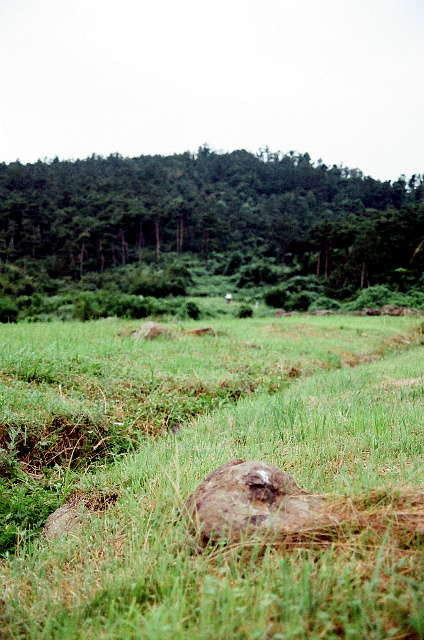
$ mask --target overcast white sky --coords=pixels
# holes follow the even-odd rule
[[[308,152],[313,160],[355,167],[376,178],[396,180],[400,174],[424,173],[424,0],[0,0],[0,161],[32,162],[46,158],[74,159],[117,152],[125,156],[193,151],[206,142],[215,150],[229,151],[242,148],[253,152],[268,145],[271,150]]]

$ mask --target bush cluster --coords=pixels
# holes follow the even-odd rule
[[[379,309],[383,306],[389,304],[408,307],[419,308],[424,308],[424,292],[417,287],[411,289],[405,293],[392,289],[385,285],[376,285],[362,290],[354,300],[344,304],[342,308],[349,310],[360,310],[366,307],[375,308]]]
[[[145,318],[149,316],[168,314],[192,317],[199,317],[200,311],[193,302],[191,305],[180,298],[160,299],[131,294],[116,295],[105,292],[89,293],[91,292],[84,292],[78,296],[74,304],[73,316],[77,319],[83,321],[105,317],[114,317],[132,319],[138,319]]]
[[[277,286],[266,290],[264,294],[264,299],[267,305],[277,308],[283,308],[290,311],[307,311],[311,304],[319,298],[323,291],[323,286],[319,279],[315,276],[302,276],[298,275],[288,279]]]
[[[277,283],[279,278],[278,271],[269,264],[257,262],[258,263],[252,263],[241,268],[239,272],[239,276],[237,284],[237,288],[241,288],[273,284]]]
[[[44,296],[38,293],[31,296],[21,296],[14,300],[7,296],[0,296],[0,323],[15,322],[22,320],[29,322],[60,320],[73,320],[85,321],[107,317],[114,317],[130,319],[139,319],[151,316],[168,315],[184,318],[199,319],[203,312],[194,301],[188,301],[183,297],[156,298],[132,294],[119,294],[102,291],[84,291],[62,296]]]
[[[305,288],[297,290],[291,286],[290,280],[285,284],[265,290],[264,301],[270,306],[287,310],[310,311],[325,309],[336,311],[359,311],[365,308],[381,309],[385,305],[392,305],[424,309],[424,291],[417,285],[406,292],[402,292],[384,285],[376,285],[360,290],[352,299],[342,302],[322,294],[323,288],[312,282],[305,282]],[[300,285],[301,277],[292,278]]]

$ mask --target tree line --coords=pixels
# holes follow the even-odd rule
[[[282,280],[288,266],[296,264],[300,275],[314,274],[325,280],[331,296],[343,298],[362,288],[377,284],[404,286],[418,282],[423,270],[424,220],[424,174],[383,182],[364,175],[360,170],[311,162],[309,154],[271,152],[267,147],[254,154],[241,150],[219,154],[204,144],[196,153],[125,158],[115,153],[106,158],[94,155],[84,160],[70,161],[39,161],[34,164],[0,163],[0,272],[5,275],[13,266],[23,277],[39,272],[51,281],[66,276],[76,282],[89,272],[99,272],[130,264],[161,263],[164,254],[198,254],[207,265],[215,253],[241,254],[259,258],[274,258],[280,266]]]

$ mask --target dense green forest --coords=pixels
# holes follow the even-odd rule
[[[288,277],[315,278],[322,294],[338,300],[352,299],[362,289],[382,284],[401,291],[421,284],[424,262],[424,174],[383,182],[364,175],[358,170],[312,162],[308,154],[281,154],[262,149],[255,155],[244,150],[218,154],[205,145],[196,153],[125,158],[116,153],[106,158],[93,155],[85,160],[0,164],[0,285],[3,295],[15,297],[35,294],[57,295],[64,287],[103,288],[113,281],[120,282],[127,293],[153,295],[184,294],[192,280],[187,264],[201,263],[210,275],[234,276],[234,290],[258,286],[283,286]],[[130,284],[121,275],[127,268],[133,273]]]

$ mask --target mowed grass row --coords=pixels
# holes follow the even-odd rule
[[[177,437],[147,439],[136,453],[116,457],[114,463],[81,476],[73,475],[73,490],[102,495],[118,494],[118,500],[104,513],[90,516],[86,526],[71,537],[48,546],[41,540],[18,556],[1,563],[1,612],[5,637],[32,639],[126,638],[135,639],[261,639],[272,640],[310,638],[424,638],[423,534],[422,519],[403,531],[401,520],[414,510],[413,497],[421,492],[424,472],[424,347],[418,347],[386,355],[383,359],[353,368],[319,371],[313,376],[297,379],[281,393],[272,396],[260,392],[184,425]],[[326,495],[329,503],[347,505],[352,513],[347,528],[329,531],[325,538],[300,540],[286,549],[284,545],[221,548],[199,552],[181,516],[181,506],[200,481],[215,467],[233,458],[266,460],[291,473],[305,490]],[[369,510],[368,526],[359,525],[360,509]]]
[[[17,456],[33,470],[67,463],[73,454],[74,463],[78,458],[129,450],[147,435],[167,433],[174,423],[180,424],[196,416],[255,392],[276,392],[285,388],[293,378],[311,373],[320,368],[339,368],[347,364],[353,365],[393,347],[406,346],[418,337],[421,330],[419,320],[410,318],[299,317],[286,318],[216,319],[211,323],[216,335],[196,336],[188,332],[199,327],[199,322],[167,323],[170,336],[151,341],[133,339],[130,332],[142,324],[123,322],[58,323],[5,325],[1,326],[0,368],[0,446],[6,449],[12,440]]]

